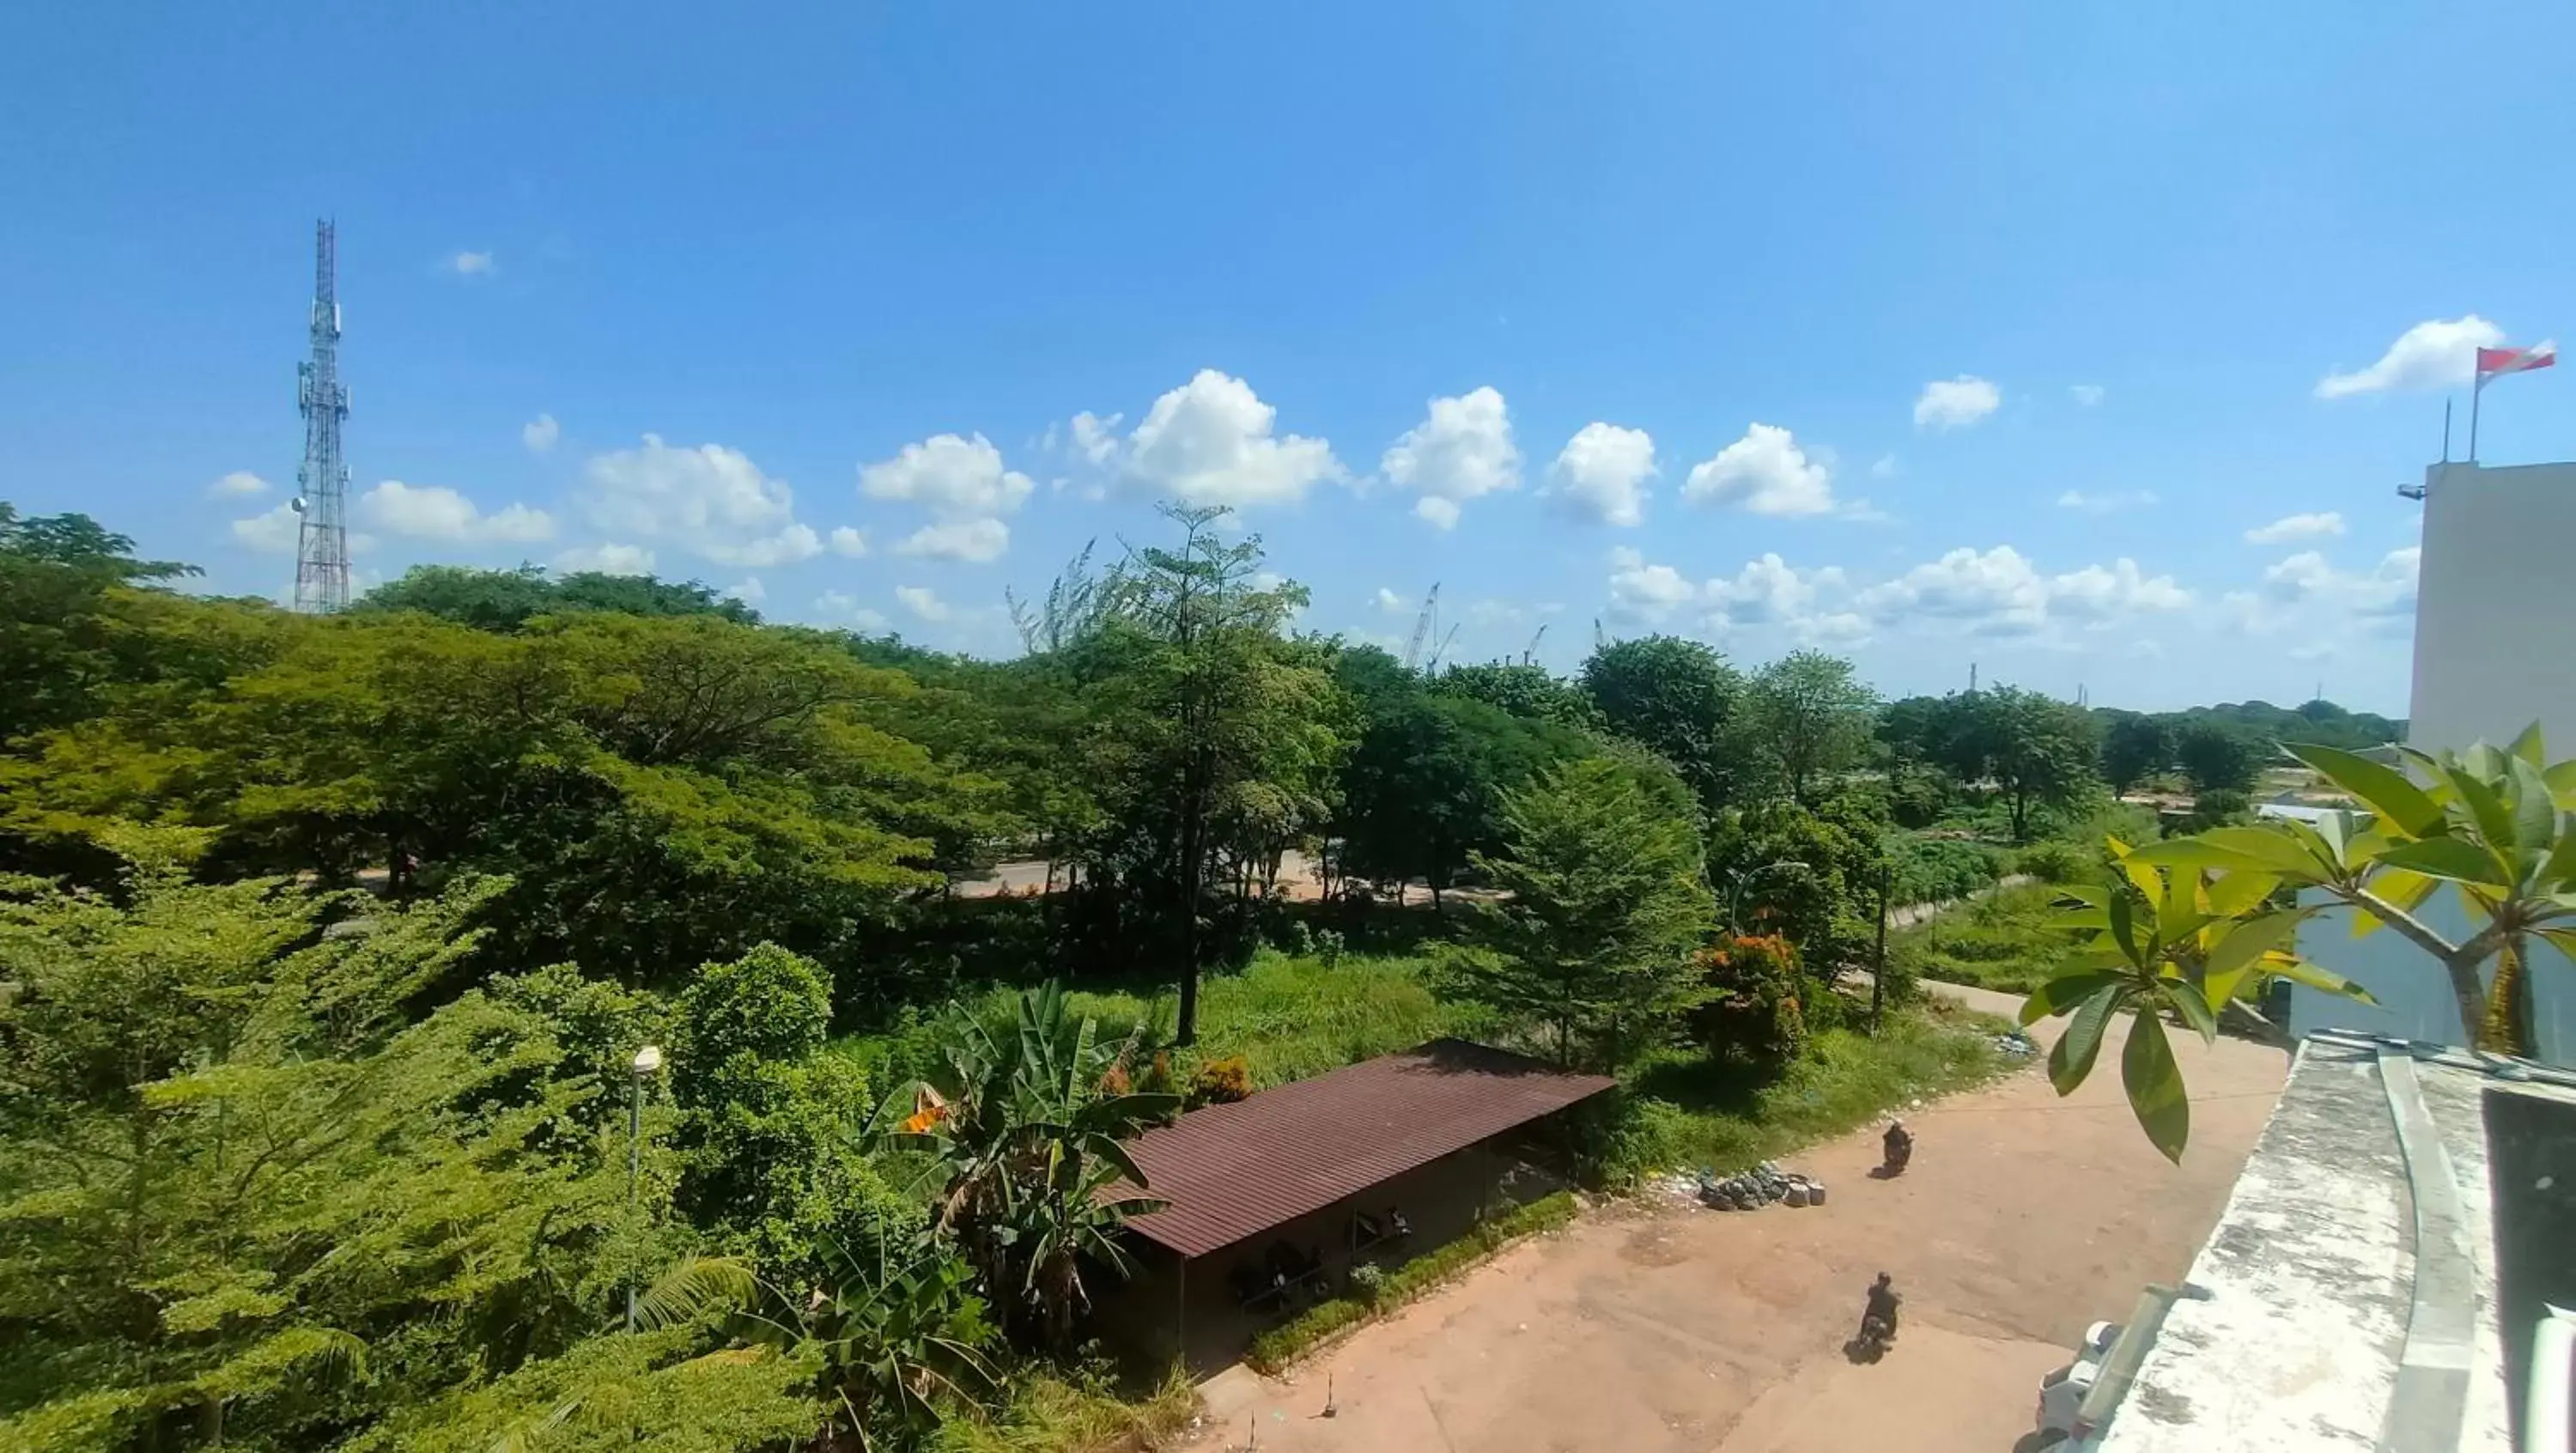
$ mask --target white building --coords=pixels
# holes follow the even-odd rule
[[[2542,722],[2555,759],[2576,755],[2576,462],[2494,468],[2455,462],[2427,467],[2425,481],[2409,732],[2409,744],[2428,751],[2464,748],[2480,738],[2503,746],[2534,720]]]

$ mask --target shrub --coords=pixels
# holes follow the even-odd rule
[[[1741,1053],[1761,1063],[1780,1063],[1794,1057],[1805,1044],[1806,1027],[1801,1004],[1802,985],[1796,950],[1778,935],[1747,935],[1727,939],[1701,952],[1697,960],[1703,980],[1718,996],[1692,1012],[1692,1026],[1700,1043],[1713,1054]]]
[[[1338,930],[1327,928],[1313,935],[1317,953],[1327,971],[1337,968],[1345,950],[1344,935]]]
[[[2057,925],[2054,889],[2041,885],[2023,885],[1997,892],[1890,937],[1890,964],[1907,975],[2012,992],[2028,992],[2060,969],[2072,947],[2069,935]]]
[[[1238,1055],[1209,1060],[1200,1064],[1192,1076],[1187,1098],[1191,1107],[1241,1102],[1253,1093],[1250,1069],[1244,1057]]]
[[[2049,884],[2065,884],[2089,881],[2097,876],[2102,866],[2097,855],[2067,841],[2052,840],[2031,844],[2016,855],[2015,871]]]
[[[2216,827],[2243,824],[2252,820],[2252,801],[2247,792],[2233,788],[2214,788],[2198,793],[2193,811],[2184,821],[2185,831],[2200,832]]]
[[[1909,834],[1891,834],[1888,842],[1892,878],[1889,895],[1893,904],[1943,902],[1965,897],[1993,883],[2000,874],[2000,854],[1993,848],[1980,843],[1954,838],[1930,838]]]
[[[1258,1372],[1276,1374],[1332,1335],[1418,1298],[1517,1239],[1565,1225],[1579,1213],[1579,1205],[1570,1193],[1559,1192],[1486,1218],[1472,1232],[1378,1277],[1374,1297],[1344,1296],[1316,1304],[1302,1314],[1254,1339],[1246,1361]],[[1361,1272],[1378,1270],[1365,1266],[1352,1271],[1353,1291],[1358,1292]]]
[[[1143,1093],[1165,1094],[1174,1093],[1176,1089],[1176,1080],[1168,1051],[1157,1051],[1152,1057],[1147,1071],[1137,1087]]]
[[[1350,1290],[1353,1297],[1373,1307],[1378,1303],[1385,1289],[1386,1274],[1381,1267],[1373,1263],[1363,1263],[1353,1268],[1350,1274]]]

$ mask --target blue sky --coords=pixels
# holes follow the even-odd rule
[[[0,495],[31,511],[87,510],[229,591],[281,593],[293,570],[277,529],[302,442],[293,403],[316,214],[338,218],[361,585],[419,561],[638,565],[741,590],[775,618],[892,628],[945,648],[1009,651],[1003,588],[1037,589],[1085,539],[1154,538],[1156,497],[1229,501],[1313,597],[1309,626],[1399,641],[1435,580],[1462,659],[1521,652],[1570,667],[1602,629],[1702,634],[1747,663],[1811,642],[1847,652],[1891,695],[1998,679],[2140,707],[2259,696],[2404,710],[2416,511],[2392,493],[2438,451],[2441,408],[2480,337],[2526,344],[2576,330],[2568,5],[2374,6],[2233,5],[777,5],[721,27],[704,6],[18,6],[0,26]],[[2497,384],[2482,439],[2489,463],[2576,457],[2563,369]]]

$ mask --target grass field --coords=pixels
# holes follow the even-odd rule
[[[1937,999],[1890,1014],[1876,1036],[1851,1027],[1817,1033],[1800,1057],[1773,1075],[1743,1063],[1717,1062],[1693,1049],[1669,1049],[1650,1056],[1626,1078],[1629,1098],[1612,1169],[1630,1175],[1679,1166],[1732,1172],[1865,1125],[1892,1106],[1974,1087],[2002,1068],[1992,1037],[2010,1026],[2003,1021]]]
[[[1914,977],[2026,994],[2055,971],[2069,947],[2068,934],[2055,926],[2055,890],[2046,884],[2019,885],[1976,898],[1890,937],[1889,954],[1895,966]]]

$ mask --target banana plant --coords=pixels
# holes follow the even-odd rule
[[[2280,880],[2272,873],[2160,867],[2116,838],[2107,843],[2117,870],[2104,885],[2063,889],[2068,906],[2057,922],[2081,937],[2058,974],[2030,994],[2019,1015],[2024,1025],[2059,1014],[2073,1015],[2048,1057],[2050,1078],[2061,1095],[2070,1094],[2091,1075],[2111,1019],[2122,1012],[2133,1015],[2122,1056],[2123,1086],[2141,1127],[2158,1150],[2178,1162],[2189,1138],[2189,1106],[2180,1066],[2167,1034],[2166,1014],[2207,1041],[2216,1038],[2219,1014],[2230,1001],[2248,995],[2265,976],[2282,976],[2329,991],[2367,998],[2356,985],[2298,958],[2288,947],[2307,909],[2266,907]]]

